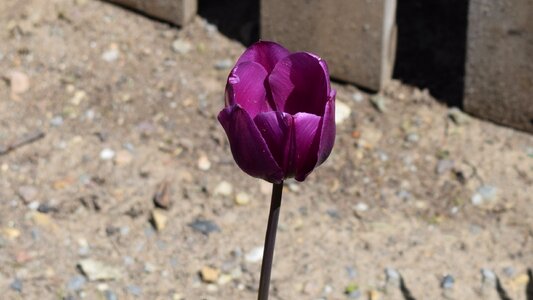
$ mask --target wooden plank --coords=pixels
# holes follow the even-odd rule
[[[471,0],[469,5],[467,54],[464,106],[465,110],[474,115],[502,124],[533,133],[533,0]]]
[[[190,22],[196,14],[197,10],[197,0],[106,0],[132,9],[133,9],[155,18],[172,23],[179,26],[183,26]]]
[[[359,85],[374,90],[379,90],[390,80],[395,57],[396,43],[396,27],[395,23],[396,5],[396,0],[379,0],[365,1],[343,0],[261,0],[261,38],[265,40],[272,40],[282,44],[294,51],[312,51],[327,60],[332,77]]]

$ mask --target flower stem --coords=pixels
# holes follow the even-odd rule
[[[275,242],[280,209],[282,197],[283,182],[277,184],[273,184],[270,212],[269,215],[265,240],[264,250],[262,263],[259,289],[258,296],[258,300],[268,300],[269,293],[269,289]]]

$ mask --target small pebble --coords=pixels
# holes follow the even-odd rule
[[[448,110],[448,118],[452,120],[456,125],[462,125],[466,123],[467,121],[467,117],[460,109],[456,107],[453,107]]]
[[[152,273],[156,271],[157,269],[157,267],[156,266],[152,264],[147,262],[147,263],[144,264],[144,271],[147,273]]]
[[[446,275],[442,278],[441,283],[441,288],[446,289],[452,289],[454,285],[455,281],[454,277],[450,275]]]
[[[169,209],[171,205],[170,190],[170,186],[169,182],[165,180],[166,181],[163,181],[158,185],[157,190],[153,198],[154,204],[156,207],[164,209]]]
[[[122,277],[122,273],[118,269],[96,260],[90,259],[84,259],[79,262],[78,266],[83,273],[90,281],[111,280],[118,279]]]
[[[384,113],[386,109],[386,101],[384,96],[377,94],[370,97],[370,101],[371,103],[378,112]]]
[[[438,161],[436,169],[436,173],[440,175],[441,174],[443,174],[451,170],[454,166],[454,162],[451,160],[446,159],[442,159]]]
[[[337,100],[335,104],[335,124],[339,124],[343,123],[346,119],[348,119],[351,114],[351,109],[349,106],[344,103]]]
[[[488,201],[491,201],[495,199],[498,191],[497,188],[489,185],[484,185],[477,189],[476,191],[471,198],[471,203],[474,205],[480,205]]]
[[[23,283],[19,278],[15,278],[11,283],[9,286],[11,289],[17,292],[22,293]]]
[[[493,200],[496,196],[497,192],[497,188],[493,186],[487,185],[483,185],[485,186],[481,186],[477,191],[483,198],[485,200]]]
[[[70,291],[74,292],[78,291],[82,289],[86,282],[86,281],[85,277],[80,275],[76,275],[69,280],[67,284],[67,289]]]
[[[386,281],[389,282],[399,282],[400,278],[400,275],[395,269],[391,268],[386,268],[385,271],[386,277]]]
[[[355,102],[359,103],[363,101],[364,99],[363,94],[359,92],[356,92],[352,94],[352,98]]]
[[[38,210],[39,206],[40,206],[40,202],[38,201],[34,201],[30,202],[27,206],[30,210],[34,210],[32,211]]]
[[[104,292],[105,298],[107,300],[118,300],[118,296],[112,291],[111,290],[107,290]]]
[[[187,54],[192,48],[192,44],[188,42],[181,39],[176,39],[172,44],[172,49],[176,52],[180,54]]]
[[[22,186],[18,188],[18,195],[21,197],[23,201],[27,203],[31,202],[35,200],[38,194],[38,189],[33,186]]]
[[[360,202],[355,205],[355,210],[359,212],[364,212],[368,210],[369,208],[369,207],[366,203],[362,202]]]
[[[152,210],[151,217],[151,219],[152,223],[157,231],[162,231],[166,226],[168,219],[169,218],[165,215],[159,210]]]
[[[333,291],[333,287],[330,285],[328,284],[324,286],[323,290],[323,294],[327,295],[328,294],[332,293]]]
[[[108,62],[112,62],[116,61],[119,57],[120,54],[118,48],[115,46],[110,49],[106,51],[102,54],[102,59]]]
[[[140,296],[142,293],[142,288],[136,285],[128,285],[126,288],[127,292],[135,296]]]
[[[208,156],[201,156],[198,160],[197,165],[200,170],[205,171],[209,170],[211,167],[211,163],[207,157]]]
[[[355,268],[350,266],[348,267],[346,267],[346,271],[348,275],[349,279],[355,279],[353,278],[357,277],[357,272]]]
[[[127,165],[131,163],[133,160],[133,156],[129,151],[125,150],[119,150],[114,157],[114,161],[116,165],[121,166]]]
[[[526,155],[531,158],[533,158],[533,147],[527,147],[526,150]]]
[[[219,278],[220,272],[218,269],[206,266],[201,269],[200,273],[202,281],[206,282],[207,283],[212,283],[217,282],[218,278]]]
[[[30,83],[29,78],[25,73],[18,71],[12,71],[7,74],[7,78],[9,82],[11,90],[13,94],[21,94],[27,91],[30,87]]]
[[[418,134],[416,133],[409,133],[405,138],[406,141],[410,143],[416,143],[418,142],[420,138]]]
[[[483,202],[483,198],[479,193],[475,193],[471,198],[471,203],[476,206],[481,205]]]
[[[193,222],[188,224],[188,225],[196,231],[197,231],[205,235],[209,235],[211,233],[220,231],[220,230],[219,226],[215,223],[208,220],[198,219]]]
[[[70,100],[70,101],[73,105],[78,106],[81,102],[86,96],[87,95],[85,91],[79,90],[77,91],[76,91],[74,95]]]
[[[240,192],[239,194],[238,192],[235,198],[235,203],[238,205],[242,205],[240,206],[246,205],[250,203],[250,196],[247,194],[243,192]]]
[[[245,260],[248,262],[252,263],[256,263],[261,261],[263,257],[264,248],[261,246],[259,247],[255,247],[245,254]]]
[[[509,277],[512,277],[516,275],[516,270],[512,267],[505,267],[503,270],[504,274]]]
[[[114,158],[115,154],[115,153],[112,149],[106,148],[100,152],[100,159],[105,160],[110,160]]]
[[[229,182],[225,181],[221,181],[215,188],[214,191],[214,195],[229,196],[231,195],[233,191],[233,187]]]
[[[55,127],[59,127],[59,126],[63,125],[64,121],[62,116],[56,116],[54,117],[50,120],[50,124]]]
[[[215,68],[218,70],[222,70],[229,69],[232,65],[232,61],[229,59],[222,59],[224,60],[220,60],[215,63]]]

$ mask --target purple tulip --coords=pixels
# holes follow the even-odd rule
[[[302,182],[313,170],[327,159],[333,147],[335,138],[335,90],[331,89],[328,69],[325,61],[313,54],[305,52],[291,53],[281,45],[271,42],[261,41],[254,44],[243,53],[229,75],[226,88],[226,106],[220,113],[218,118],[228,137],[234,159],[240,168],[251,176],[261,178],[273,183],[279,183],[284,179],[293,177]]]

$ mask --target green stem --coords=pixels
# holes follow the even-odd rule
[[[264,250],[261,271],[260,282],[258,296],[258,300],[268,300],[269,293],[269,289],[275,242],[280,209],[282,197],[283,183],[273,184],[270,212],[269,215],[265,240]]]

